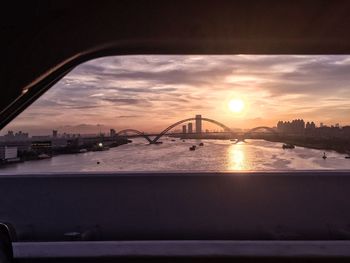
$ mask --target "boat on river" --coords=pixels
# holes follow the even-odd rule
[[[51,156],[47,154],[43,153],[38,155],[38,159],[46,159],[51,158]]]
[[[197,146],[193,145],[190,147],[189,148],[190,151],[193,151],[197,148],[195,147]]]
[[[296,147],[292,144],[283,144],[282,147],[284,149],[293,149]]]

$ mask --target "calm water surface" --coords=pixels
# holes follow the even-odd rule
[[[163,145],[148,145],[142,138],[133,139],[133,143],[110,149],[109,151],[97,152],[90,152],[79,154],[59,155],[50,159],[24,162],[10,165],[0,168],[0,173],[35,173],[60,172],[126,171],[226,171],[249,170],[298,170],[329,169],[350,169],[350,159],[345,159],[344,155],[331,151],[325,151],[328,157],[325,161],[321,158],[324,151],[298,147],[294,149],[282,150],[282,143],[269,142],[262,140],[249,140],[245,143],[234,144],[230,141],[218,140],[187,140],[183,142],[177,138],[175,142],[168,138],[163,139]],[[205,143],[203,147],[199,147],[194,151],[189,151],[190,146],[199,144],[201,142]]]

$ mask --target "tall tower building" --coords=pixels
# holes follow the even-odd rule
[[[192,123],[188,123],[188,133],[193,133],[193,128]]]
[[[110,129],[110,137],[112,137],[116,136],[116,132],[115,129]]]
[[[195,116],[196,122],[195,120],[196,124],[196,133],[198,134],[202,133],[202,120],[201,115],[197,115]]]
[[[182,133],[185,134],[186,134],[187,127],[188,126],[184,125],[182,127]]]
[[[52,137],[56,138],[58,134],[58,131],[57,130],[53,130],[52,133]]]

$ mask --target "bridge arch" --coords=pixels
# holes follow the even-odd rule
[[[152,143],[152,141],[145,133],[135,129],[125,129],[120,131],[116,134],[119,136],[123,136],[124,134],[124,136],[128,133],[133,133],[137,135],[139,135],[143,137],[150,143]]]
[[[158,135],[155,137],[151,143],[155,143],[163,136],[169,131],[173,128],[183,123],[190,121],[193,121],[197,119],[195,118],[189,118],[177,122],[171,125],[165,129]],[[221,127],[226,131],[231,132],[233,132],[230,128],[223,124],[219,122],[212,119],[202,117],[201,120],[204,121],[212,123],[217,125]]]
[[[276,135],[278,134],[275,129],[265,126],[260,126],[253,128],[245,133],[243,134],[243,138],[252,133],[258,130],[266,130]]]

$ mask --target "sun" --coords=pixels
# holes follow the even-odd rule
[[[245,105],[243,100],[239,99],[231,99],[228,104],[228,106],[230,110],[231,111],[237,113],[239,113],[243,111]]]

